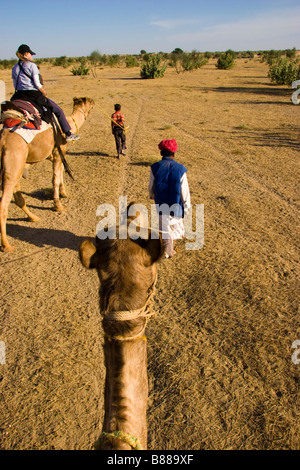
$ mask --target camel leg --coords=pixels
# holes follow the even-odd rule
[[[9,252],[13,251],[14,247],[10,245],[7,238],[6,229],[6,224],[8,212],[8,207],[11,200],[13,196],[14,185],[15,184],[11,183],[4,186],[3,191],[2,198],[0,204],[0,219],[1,241],[1,245],[0,249],[4,252]]]
[[[66,207],[61,204],[60,199],[60,194],[61,174],[63,170],[63,165],[60,157],[56,150],[53,153],[53,178],[52,183],[53,181],[54,199],[54,210],[57,212],[62,212],[66,210]]]
[[[28,217],[29,221],[34,222],[36,222],[40,220],[38,216],[34,215],[28,208],[26,204],[25,200],[21,192],[20,182],[15,187],[13,192],[16,205],[24,211]]]
[[[61,198],[66,198],[68,197],[66,191],[64,183],[64,178],[63,180],[64,173],[64,169],[62,164],[61,169],[60,180],[59,193],[59,194]]]

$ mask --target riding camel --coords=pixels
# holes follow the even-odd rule
[[[67,150],[67,142],[59,127],[55,131],[50,127],[44,131],[39,132],[29,144],[19,135],[15,132],[10,132],[10,129],[3,128],[0,134],[0,155],[1,161],[0,182],[2,176],[2,197],[0,206],[1,251],[5,251],[9,252],[13,250],[13,246],[9,244],[6,232],[6,222],[8,214],[8,207],[13,195],[16,205],[25,212],[28,217],[29,221],[35,222],[40,219],[28,209],[20,188],[20,180],[26,167],[31,164],[37,163],[47,159],[53,161],[53,178],[52,178],[54,193],[53,197],[54,201],[54,210],[61,213],[65,208],[60,201],[60,197],[67,197],[63,179],[64,164],[67,165],[64,157]],[[76,133],[86,120],[94,104],[93,100],[89,98],[73,98],[73,111],[71,116],[67,117],[72,132]],[[66,168],[69,171],[68,165]]]
[[[157,274],[157,263],[162,259],[164,251],[161,239],[152,239],[149,231],[147,239],[111,239],[101,240],[96,237],[95,244],[88,240],[83,241],[79,248],[81,262],[87,268],[93,268],[97,270],[100,281],[100,312],[103,318],[102,322],[104,333],[104,349],[106,373],[105,388],[105,413],[101,436],[94,446],[98,450],[147,450],[147,424],[146,415],[148,395],[147,360],[147,346],[145,332],[147,322],[152,313],[151,307]],[[127,218],[129,223],[133,218]]]

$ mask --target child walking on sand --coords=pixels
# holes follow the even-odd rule
[[[121,105],[116,103],[114,107],[115,111],[111,117],[112,134],[114,135],[115,139],[116,146],[117,152],[117,158],[119,159],[121,154],[126,155],[127,154],[123,151],[126,149],[126,137],[124,132],[125,126],[125,118],[123,114],[121,112]]]

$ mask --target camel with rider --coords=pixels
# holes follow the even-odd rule
[[[68,172],[70,170],[65,161],[65,156],[67,149],[67,142],[64,135],[58,126],[54,131],[54,126],[50,126],[45,130],[38,133],[29,144],[17,132],[11,132],[11,129],[3,128],[0,134],[0,156],[1,160],[0,181],[2,179],[2,197],[0,205],[1,251],[5,251],[9,252],[13,250],[13,246],[8,242],[6,231],[6,224],[9,204],[13,196],[17,206],[21,208],[26,214],[30,222],[35,222],[40,219],[29,210],[21,192],[20,181],[26,166],[48,159],[53,162],[53,190],[54,210],[60,212],[65,209],[60,201],[60,197],[67,197],[63,179],[64,167]],[[83,125],[94,105],[94,101],[89,98],[73,98],[73,112],[67,119],[71,127],[71,131],[78,133],[79,128]]]

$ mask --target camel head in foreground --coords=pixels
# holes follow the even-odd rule
[[[97,270],[100,282],[100,311],[103,318],[105,366],[106,370],[105,393],[105,413],[101,436],[95,445],[97,449],[108,450],[147,449],[147,426],[146,415],[148,395],[147,356],[145,329],[151,311],[151,302],[157,275],[157,264],[162,258],[164,252],[161,239],[152,239],[149,232],[149,239],[111,239],[101,240],[96,237],[95,244],[88,240],[83,241],[79,249],[80,258],[83,265],[87,268],[93,268]]]
[[[50,127],[42,132],[37,133],[33,140],[28,144],[20,135],[5,128],[0,131],[0,185],[2,179],[2,198],[0,204],[0,209],[1,251],[12,251],[13,247],[9,244],[6,233],[6,222],[8,214],[8,206],[13,196],[17,206],[21,208],[26,214],[30,222],[35,222],[40,219],[30,211],[27,206],[21,191],[20,180],[26,166],[37,163],[47,159],[53,161],[53,175],[52,179],[54,192],[53,194],[54,204],[54,210],[58,212],[65,210],[64,206],[60,203],[60,197],[67,197],[63,179],[65,156],[67,149],[67,143],[64,135],[59,128],[54,136],[53,128]],[[83,125],[94,105],[93,99],[85,98],[73,98],[73,114],[67,118],[73,133],[78,133],[79,128]]]

